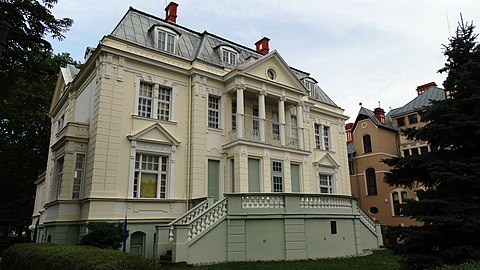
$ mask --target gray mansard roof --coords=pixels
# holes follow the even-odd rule
[[[444,90],[437,87],[433,86],[430,87],[421,94],[416,97],[405,105],[401,107],[393,109],[388,113],[388,117],[394,117],[414,112],[423,107],[427,107],[431,104],[431,100],[444,100]]]
[[[250,48],[225,39],[205,31],[201,33],[143,12],[130,7],[127,12],[112,32],[111,36],[148,48],[155,49],[152,29],[156,26],[164,26],[178,33],[179,34],[178,43],[174,56],[184,59],[188,61],[201,60],[213,65],[221,67],[227,66],[222,60],[219,53],[215,50],[220,46],[227,46],[236,50],[239,54],[239,60],[237,64],[241,65],[246,62],[248,58],[260,59],[263,55]],[[338,107],[325,93],[317,84],[314,89],[313,98],[333,106]],[[310,74],[294,68],[290,68],[293,74],[305,85],[305,80]],[[161,53],[170,54],[169,52],[161,51]]]

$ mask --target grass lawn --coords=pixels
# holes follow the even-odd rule
[[[182,269],[201,270],[205,269],[212,270],[229,269],[227,270],[244,269],[269,269],[274,270],[289,269],[287,270],[293,269],[338,270],[365,269],[398,270],[399,268],[398,258],[394,256],[390,250],[379,250],[373,252],[373,254],[365,256],[347,258],[327,259],[312,260],[292,261],[251,262],[239,262],[225,263],[213,265],[193,266],[162,266],[161,269]]]

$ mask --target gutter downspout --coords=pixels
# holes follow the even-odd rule
[[[186,170],[187,174],[186,181],[186,211],[190,210],[189,209],[190,191],[190,184],[192,179],[191,174],[191,151],[192,131],[191,133],[192,127],[192,93],[193,95],[192,86],[192,77],[190,74],[188,82],[188,89],[187,108],[188,112],[187,113],[188,117],[187,132],[187,150],[186,148],[187,156],[187,163],[186,161],[187,166]]]

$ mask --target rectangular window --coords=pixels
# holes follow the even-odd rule
[[[337,234],[337,225],[336,221],[330,221],[331,229],[331,234]]]
[[[64,158],[62,157],[63,158],[59,158],[56,163],[55,185],[54,192],[54,199],[58,199],[59,195],[60,197],[61,190],[61,186],[63,177],[64,163]]]
[[[331,149],[330,128],[331,127],[319,124],[314,124],[315,147],[315,148],[330,151]]]
[[[298,139],[298,132],[297,121],[297,117],[292,115],[291,118],[291,137],[295,139]]]
[[[63,128],[65,123],[64,124],[65,114],[63,114],[59,119],[57,123],[57,132],[60,132],[62,128]]]
[[[332,194],[333,192],[333,180],[332,182],[333,176],[331,175],[319,174],[319,185],[320,193],[325,194]]]
[[[232,130],[236,130],[237,120],[236,122],[237,116],[237,105],[236,101],[232,101]]]
[[[274,112],[272,114],[273,121],[272,122],[272,130],[273,138],[274,140],[278,140],[280,139],[280,135],[279,122],[278,122],[279,120],[278,113]]]
[[[228,64],[231,65],[236,65],[236,63],[237,53],[227,50],[224,49],[223,52],[223,62]]]
[[[350,175],[354,175],[356,174],[355,165],[355,161],[353,160],[349,160],[348,163],[349,167],[349,171]]]
[[[257,106],[254,106],[252,109],[253,118],[252,123],[252,127],[254,131],[258,132],[259,130],[259,111]]]
[[[159,87],[158,94],[158,100],[157,117],[158,119],[168,121],[170,120],[170,107],[171,99],[171,88]]]
[[[419,148],[411,148],[412,154],[413,155],[419,155]]]
[[[213,128],[219,128],[220,118],[220,98],[216,96],[209,95],[208,100],[208,127]]]
[[[400,117],[398,118],[397,119],[397,126],[400,127],[405,126],[406,122],[405,124],[405,119],[404,117]]]
[[[153,85],[148,84],[141,82],[140,85],[139,93],[138,110],[138,115],[144,117],[151,117],[152,108],[153,90]]]
[[[413,124],[418,123],[417,115],[416,113],[414,114],[408,115],[409,124]]]
[[[166,51],[172,53],[174,53],[174,43],[175,37],[173,34],[161,31],[159,31],[158,34],[158,48],[161,50]]]
[[[294,192],[300,192],[300,165],[298,164],[292,164],[290,165],[291,177],[291,191]]]
[[[315,85],[314,83],[309,81],[305,81],[305,84],[307,91],[308,89],[309,95],[311,98],[315,98],[315,90],[314,92]]]
[[[421,149],[420,150],[421,154],[429,153],[428,152],[428,146],[423,146],[419,148]]]
[[[134,179],[133,194],[134,198],[167,198],[167,185],[168,163],[168,156],[160,156],[144,154],[136,154]]]
[[[322,149],[329,151],[330,149],[330,127],[326,126],[323,126],[323,144],[324,148]]]
[[[86,155],[78,153],[79,154],[76,154],[75,168],[74,175],[73,188],[72,195],[72,199],[77,199],[80,197],[81,187],[84,180],[85,159]]]
[[[321,149],[321,136],[320,131],[321,125],[317,124],[314,124],[315,143],[315,148],[320,149]]]
[[[283,186],[283,175],[282,162],[280,161],[272,161],[272,192],[282,192],[284,191]]]

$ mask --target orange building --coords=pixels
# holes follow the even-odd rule
[[[399,206],[407,199],[415,198],[415,190],[389,186],[383,180],[384,174],[391,169],[381,161],[392,157],[421,154],[431,150],[427,142],[407,140],[401,133],[401,129],[411,127],[423,125],[417,111],[423,107],[429,106],[431,100],[444,100],[444,90],[437,87],[434,82],[417,87],[417,96],[404,106],[391,110],[387,115],[382,108],[375,108],[374,111],[361,107],[354,123],[346,124],[350,176],[352,195],[358,197],[360,207],[372,218],[379,221],[382,225],[385,245],[393,240],[388,238],[388,227],[393,226],[413,226],[416,222],[409,217],[403,216]]]

